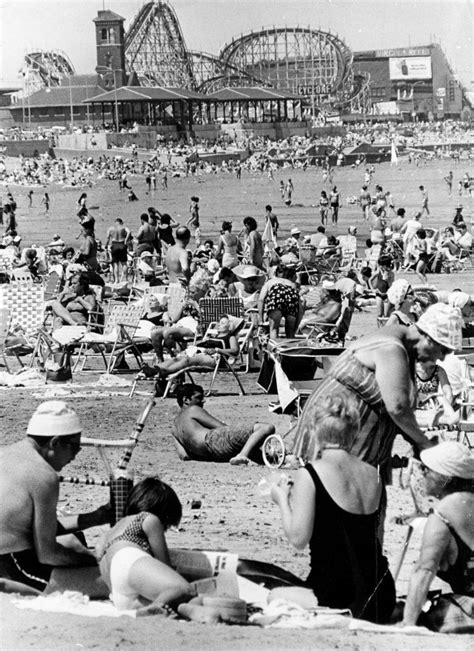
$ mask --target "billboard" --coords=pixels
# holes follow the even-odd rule
[[[390,80],[411,80],[424,79],[428,80],[432,78],[431,61],[431,57],[397,57],[389,58],[389,64]]]

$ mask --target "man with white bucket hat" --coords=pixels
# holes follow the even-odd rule
[[[81,447],[81,423],[75,411],[63,401],[53,400],[40,404],[29,421],[25,438],[0,450],[0,577],[16,584],[25,584],[39,591],[46,589],[54,568],[75,568],[96,566],[95,556],[74,537],[68,537],[59,542],[57,536],[107,523],[110,518],[108,507],[101,507],[90,513],[67,517],[58,525],[56,511],[58,503],[59,489],[58,472],[75,458]],[[7,582],[0,580],[4,587]]]

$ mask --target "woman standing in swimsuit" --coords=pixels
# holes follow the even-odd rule
[[[224,221],[222,224],[221,232],[215,256],[218,260],[222,254],[222,266],[231,269],[239,265],[238,254],[241,248],[240,241],[236,235],[232,233],[232,223],[228,221]]]
[[[126,516],[115,525],[105,536],[97,550],[101,575],[111,592],[111,599],[118,610],[141,609],[138,614],[169,614],[170,610],[169,603],[190,600],[192,589],[190,584],[172,568],[165,536],[166,531],[172,526],[177,526],[181,520],[182,508],[178,497],[172,488],[157,478],[149,477],[134,486],[127,501]]]
[[[449,353],[461,348],[461,334],[462,320],[459,310],[450,308],[442,304],[436,304],[429,307],[414,326],[409,328],[402,326],[385,327],[372,334],[360,338],[338,357],[323,380],[308,400],[298,423],[294,448],[295,454],[310,462],[314,460],[319,448],[313,425],[314,412],[322,396],[337,392],[355,400],[360,417],[360,428],[347,450],[362,460],[380,469],[382,481],[388,483],[391,477],[391,452],[396,433],[401,432],[419,451],[434,444],[428,440],[417,423],[414,410],[414,368],[416,361],[427,362],[441,360]]]

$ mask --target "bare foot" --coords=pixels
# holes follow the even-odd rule
[[[177,614],[171,607],[166,604],[159,604],[153,603],[147,606],[137,609],[136,613],[136,617],[156,616],[156,615],[163,616],[173,619],[177,619]]]
[[[230,459],[229,463],[232,465],[248,465],[250,461],[249,458],[242,455],[236,455],[236,456]]]

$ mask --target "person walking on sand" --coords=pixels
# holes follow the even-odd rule
[[[422,217],[425,212],[428,217],[430,214],[428,203],[428,193],[426,189],[425,189],[423,185],[420,185],[419,188],[421,195],[422,200],[421,207],[421,211]]]
[[[49,213],[50,205],[50,200],[48,192],[45,192],[42,199],[41,204],[42,205],[44,205],[44,214],[48,214]]]

